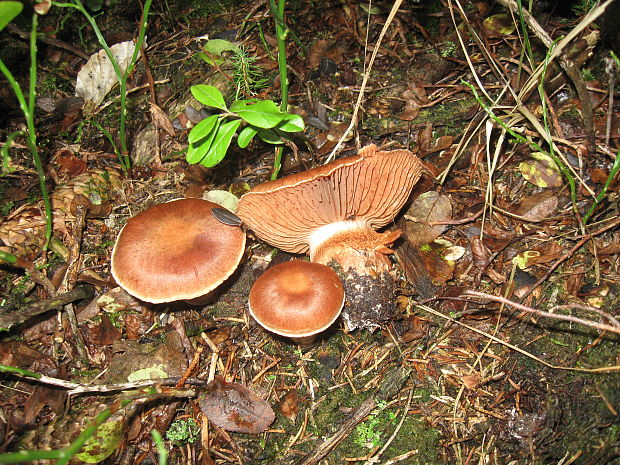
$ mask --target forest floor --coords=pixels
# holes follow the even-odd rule
[[[407,204],[388,229],[402,231],[390,259],[400,279],[388,302],[397,308],[394,318],[375,331],[346,329],[340,320],[311,345],[302,346],[263,330],[246,311],[249,288],[270,265],[300,257],[276,250],[249,232],[244,260],[208,305],[150,304],[134,299],[113,281],[109,261],[118,234],[128,219],[152,205],[183,197],[202,197],[219,189],[239,196],[272,176],[274,147],[257,139],[243,149],[233,142],[222,161],[212,168],[186,162],[189,128],[211,113],[192,97],[190,87],[201,83],[219,87],[229,104],[236,98],[280,99],[275,22],[267,1],[154,2],[148,20],[146,45],[127,84],[127,138],[131,169],[124,172],[111,142],[120,143],[118,86],[90,108],[74,96],[77,75],[86,58],[101,49],[91,27],[77,10],[56,5],[39,20],[39,40],[35,128],[53,211],[52,241],[45,252],[45,217],[39,179],[25,138],[14,139],[0,182],[0,249],[21,259],[16,265],[0,265],[0,365],[0,452],[58,450],[74,443],[102,410],[113,415],[75,459],[111,463],[157,463],[159,453],[151,431],[161,432],[169,463],[234,464],[620,464],[620,322],[620,261],[619,176],[620,118],[613,56],[614,19],[593,18],[586,1],[552,7],[537,1],[532,19],[510,13],[508,0],[405,2],[390,20],[391,2],[289,2],[286,7],[289,110],[303,117],[306,129],[286,144],[280,178],[323,164],[349,126],[368,65],[384,24],[390,23],[376,53],[353,130],[337,154],[338,159],[372,143],[384,150],[409,149],[422,160],[425,169]],[[28,89],[29,35],[32,12],[26,8],[0,36],[0,57],[24,89]],[[94,17],[109,45],[137,38],[141,3],[109,1]],[[26,125],[11,86],[0,88],[2,138]],[[77,296],[32,318],[27,312],[54,296],[77,290]],[[149,390],[140,383],[149,378],[171,378]],[[245,409],[236,425],[227,423],[241,401]],[[238,51],[212,49],[214,38]]]

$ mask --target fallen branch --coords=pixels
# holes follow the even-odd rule
[[[8,330],[14,326],[23,323],[31,318],[54,309],[58,309],[69,303],[79,300],[91,298],[94,294],[92,286],[81,285],[68,292],[56,296],[52,298],[36,302],[31,306],[27,308],[19,309],[11,313],[0,316],[0,329]]]

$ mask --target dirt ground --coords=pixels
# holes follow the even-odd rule
[[[53,213],[52,238],[45,251],[45,212],[39,179],[26,138],[17,135],[8,151],[0,183],[0,251],[20,260],[0,263],[0,463],[67,463],[61,455],[37,455],[37,451],[71,452],[71,463],[156,464],[165,448],[168,463],[231,464],[620,464],[620,323],[619,110],[618,89],[620,1],[598,9],[594,1],[534,2],[433,0],[404,2],[392,18],[393,2],[289,1],[284,11],[290,112],[302,116],[306,128],[285,143],[279,179],[323,165],[341,137],[337,160],[373,143],[382,151],[408,150],[421,160],[422,173],[404,207],[381,231],[390,235],[389,284],[376,274],[353,277],[339,269],[346,293],[345,314],[367,320],[372,304],[388,309],[368,325],[352,329],[341,318],[309,345],[264,330],[248,312],[248,293],[259,276],[278,263],[307,257],[273,248],[249,228],[242,262],[206,304],[143,302],[119,287],[110,273],[110,258],[118,235],[128,220],[150,207],[177,198],[202,198],[222,190],[238,198],[272,177],[275,147],[256,138],[243,149],[234,139],[222,161],[211,168],[186,160],[189,129],[216,112],[192,97],[191,85],[217,86],[228,104],[237,99],[281,100],[276,24],[268,1],[167,1],[151,5],[143,53],[127,83],[127,140],[131,169],[124,170],[114,150],[120,143],[120,90],[115,86],[97,106],[74,96],[78,71],[100,47],[91,26],[77,10],[57,5],[39,19],[35,127]],[[0,35],[0,58],[24,90],[28,88],[32,7],[28,6]],[[108,0],[93,15],[109,45],[137,39],[142,3]],[[2,140],[27,126],[12,87],[0,87]],[[213,52],[213,39],[240,49],[245,69],[229,50]],[[158,449],[152,431],[164,437]],[[353,132],[344,137],[355,114]]]

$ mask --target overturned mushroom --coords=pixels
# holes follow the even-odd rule
[[[200,303],[235,271],[243,255],[245,244],[245,234],[239,227],[223,224],[213,216],[212,209],[220,207],[216,204],[197,198],[175,200],[150,207],[129,220],[118,236],[111,258],[111,272],[118,284],[130,294],[146,302],[157,303],[185,300],[191,303]]]
[[[311,260],[323,264],[336,264],[346,275],[345,288],[350,305],[342,314],[350,330],[359,327],[374,329],[393,316],[392,294],[391,290],[394,280],[388,255],[392,252],[388,247],[401,235],[399,231],[378,232],[374,231],[389,224],[405,203],[421,174],[422,163],[408,150],[380,151],[373,144],[360,150],[358,155],[340,159],[320,167],[256,186],[240,199],[237,215],[264,241],[286,251],[294,253],[309,253]]]
[[[344,302],[344,290],[341,280],[333,270],[325,265],[299,260],[294,260],[275,265],[257,279],[249,293],[249,311],[256,321],[267,330],[282,336],[289,337],[303,344],[311,343],[314,336],[330,327],[339,316]]]

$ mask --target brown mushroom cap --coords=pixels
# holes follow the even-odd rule
[[[294,253],[304,253],[308,251],[311,234],[321,227],[339,222],[356,222],[361,226],[379,228],[390,223],[407,200],[411,191],[421,174],[422,162],[408,150],[378,151],[374,144],[359,150],[359,155],[339,159],[320,167],[256,186],[240,199],[237,214],[262,240],[283,250]]]
[[[271,332],[287,337],[300,338],[314,335],[326,329],[338,318],[344,302],[344,291],[342,282],[336,273],[328,266],[300,260],[294,260],[273,266],[257,279],[250,291],[249,298],[249,311],[259,324]]]
[[[119,234],[111,259],[111,272],[118,284],[130,294],[146,302],[159,303],[199,298],[211,292],[234,272],[244,253],[245,235],[241,228],[223,224],[214,217],[211,210],[219,205],[197,198],[175,200],[150,207],[129,220]]]

